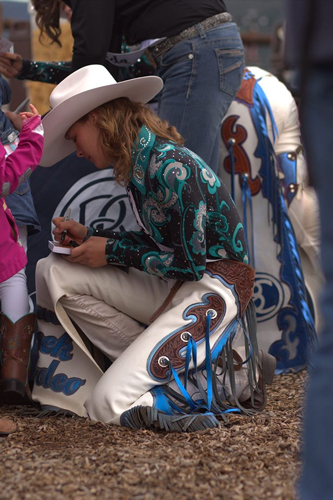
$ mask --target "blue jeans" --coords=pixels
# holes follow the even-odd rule
[[[303,435],[304,439],[303,462],[303,469],[299,487],[301,500],[331,500],[333,496],[333,218],[333,197],[332,193],[333,179],[333,162],[332,149],[333,127],[333,63],[330,65],[310,68],[304,98],[302,98],[303,118],[303,136],[312,178],[319,197],[321,230],[321,254],[323,271],[326,281],[321,300],[321,304],[323,319],[323,328],[319,338],[319,344],[312,361],[313,367],[310,373],[309,387],[307,391]]]
[[[217,173],[218,167],[221,122],[240,87],[244,68],[244,50],[237,26],[232,22],[228,22],[206,31],[202,31],[199,24],[197,25],[200,34],[177,44],[168,51],[156,59],[157,65],[156,74],[161,77],[164,82],[164,87],[160,95],[158,111],[158,115],[176,127],[185,140],[185,146],[197,154]]]

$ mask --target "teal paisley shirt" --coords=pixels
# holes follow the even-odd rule
[[[108,237],[106,248],[106,258],[109,264],[120,264],[138,269],[150,274],[169,279],[179,279],[185,281],[196,281],[201,279],[205,270],[207,260],[229,259],[247,263],[248,259],[243,229],[238,212],[223,183],[204,162],[201,158],[191,151],[172,142],[160,138],[143,126],[132,152],[133,160],[133,174],[127,188],[133,211],[141,227],[139,231],[120,232],[92,230],[92,234]]]

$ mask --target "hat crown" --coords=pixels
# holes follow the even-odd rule
[[[67,76],[62,82],[60,82],[50,95],[50,103],[52,108],[54,108],[63,102],[72,97],[90,90],[112,85],[117,83],[116,81],[104,66],[95,64],[95,65],[85,66]]]
[[[90,65],[79,69],[65,78],[52,92],[50,98],[51,109],[42,120],[45,133],[43,155],[40,162],[40,166],[50,166],[75,151],[75,144],[71,141],[66,140],[66,133],[75,122],[96,108],[116,99],[124,98],[144,104],[148,103],[163,87],[162,79],[154,75],[145,76],[117,82],[103,65]]]

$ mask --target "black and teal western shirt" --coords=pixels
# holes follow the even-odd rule
[[[132,176],[127,188],[133,211],[141,229],[137,231],[114,232],[106,230],[92,232],[108,238],[106,246],[106,258],[109,264],[119,264],[136,268],[147,273],[168,279],[179,279],[185,281],[196,281],[201,279],[205,270],[207,261],[227,259],[248,263],[248,259],[243,229],[238,212],[224,184],[204,162],[201,158],[191,151],[171,141],[159,138],[145,127],[142,127],[135,145],[132,150],[133,166]]]

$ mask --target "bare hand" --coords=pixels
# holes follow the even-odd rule
[[[29,108],[31,109],[31,112],[23,112],[19,113],[20,116],[23,122],[30,118],[34,116],[38,116],[39,114],[38,110],[31,104],[29,104]]]
[[[73,240],[80,244],[80,247],[72,248],[70,256],[62,256],[68,261],[85,265],[92,268],[97,268],[107,265],[105,250],[107,238],[97,237],[90,237],[84,244],[83,241],[87,234],[87,227],[78,222],[71,220],[65,221],[65,217],[56,217],[52,222],[56,227],[53,231],[54,236],[56,241],[60,242],[62,234],[66,229],[67,233],[63,242],[64,245],[69,245],[70,241]]]
[[[7,117],[11,122],[16,130],[21,131],[24,121],[34,116],[39,115],[39,113],[35,107],[31,104],[29,106],[31,110],[31,112],[23,112],[18,114],[11,111],[6,111],[5,114]]]
[[[0,55],[0,73],[4,75],[5,77],[10,78],[16,77],[19,72],[21,71],[22,67],[22,57],[18,54],[6,52],[2,52]]]
[[[58,217],[53,219],[52,223],[56,226],[53,232],[56,241],[60,242],[62,233],[66,230],[67,234],[63,242],[64,245],[68,245],[71,240],[75,240],[77,243],[82,244],[84,239],[87,234],[87,227],[78,222],[71,220],[65,221],[65,217]]]
[[[70,256],[64,256],[64,258],[70,262],[82,264],[92,268],[99,268],[107,265],[105,250],[106,244],[108,240],[107,238],[99,237],[90,237],[89,239],[78,247],[72,249]]]

